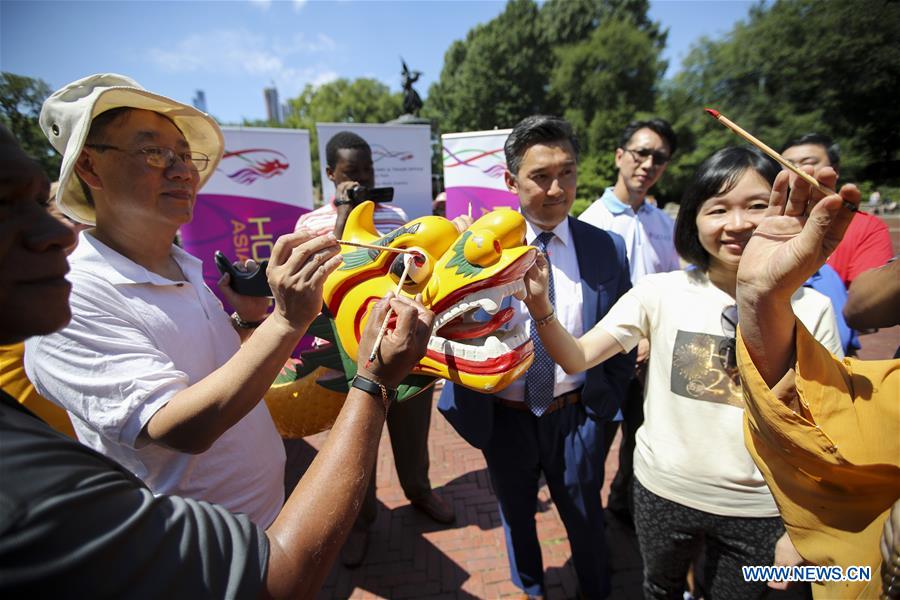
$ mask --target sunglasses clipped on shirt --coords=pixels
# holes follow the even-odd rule
[[[738,322],[738,313],[736,305],[729,305],[724,308],[721,314],[721,326],[726,339],[720,346],[719,351],[719,358],[723,369],[728,370],[733,370],[737,367],[736,360],[736,337]]]
[[[190,151],[178,152],[170,148],[154,146],[149,146],[134,150],[127,150],[110,144],[84,144],[88,147],[102,151],[107,150],[112,150],[129,154],[142,154],[147,165],[156,168],[167,169],[175,164],[176,159],[181,160],[189,168],[201,172],[207,168],[210,160],[209,156],[203,153]]]

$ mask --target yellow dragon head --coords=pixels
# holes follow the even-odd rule
[[[435,312],[435,322],[427,353],[399,388],[398,401],[403,401],[430,387],[440,377],[488,394],[502,389],[525,372],[532,362],[533,347],[525,324],[511,330],[505,326],[513,314],[512,308],[502,308],[504,298],[524,295],[523,275],[536,259],[536,248],[524,245],[525,222],[519,213],[504,208],[484,215],[461,235],[449,220],[431,216],[419,218],[381,237],[373,225],[374,204],[366,202],[353,209],[345,227],[344,238],[350,241],[417,250],[423,259],[412,265],[402,292],[409,297],[421,292],[424,305]],[[401,254],[375,250],[355,249],[344,251],[344,264],[325,281],[324,302],[326,308],[307,333],[329,342],[303,352],[300,359],[289,359],[265,398],[277,428],[285,438],[303,437],[329,428],[340,411],[351,380],[355,374],[359,340],[373,303],[396,288],[405,265]]]
[[[527,370],[532,361],[533,347],[525,324],[509,330],[503,326],[513,317],[513,308],[500,306],[508,296],[525,297],[523,276],[536,259],[536,249],[525,244],[525,221],[519,213],[508,209],[499,209],[482,216],[466,231],[459,233],[453,223],[443,217],[429,216],[418,218],[383,236],[376,232],[373,220],[374,204],[366,201],[355,208],[348,217],[343,238],[350,241],[417,250],[423,258],[412,264],[402,292],[410,298],[421,292],[423,304],[435,313],[435,324],[426,355],[415,367],[410,378],[415,384],[406,397],[428,386],[437,378],[443,378],[479,391],[489,393],[501,390]],[[403,254],[345,247],[344,262],[325,282],[324,303],[332,317],[338,345],[347,357],[357,357],[360,336],[373,304],[388,292],[396,289],[404,267]]]

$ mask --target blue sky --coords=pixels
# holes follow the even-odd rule
[[[316,0],[151,1],[1,0],[0,5],[0,70],[45,79],[54,89],[93,72],[116,72],[131,76],[148,89],[189,103],[197,88],[205,91],[209,111],[225,123],[266,117],[262,88],[275,83],[283,100],[298,94],[306,83],[320,84],[338,78],[374,77],[399,91],[401,55],[412,69],[424,72],[416,87],[424,98],[430,84],[439,77],[445,51],[454,40],[463,39],[470,28],[501,13],[506,2],[489,0],[452,1]],[[675,73],[692,43],[702,36],[719,37],[747,15],[752,0],[652,0],[650,16],[670,29],[665,57],[670,61],[669,76]]]

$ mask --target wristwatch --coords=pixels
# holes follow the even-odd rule
[[[237,328],[246,330],[253,329],[257,328],[264,322],[265,318],[261,320],[257,321],[244,321],[236,311],[231,314],[231,319],[233,323]]]
[[[357,374],[354,378],[352,383],[352,387],[359,389],[377,398],[381,398],[386,416],[391,404],[396,398],[398,393],[397,389],[388,387]]]

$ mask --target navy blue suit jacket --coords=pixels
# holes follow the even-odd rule
[[[569,217],[582,283],[582,313],[584,332],[588,331],[607,313],[610,308],[631,286],[628,262],[623,239],[618,235]],[[465,440],[476,448],[484,448],[490,438],[493,422],[494,403],[491,395],[479,393],[459,385],[447,383],[443,389],[437,408]],[[620,354],[588,370],[582,392],[582,401],[589,415],[596,420],[607,421],[612,419],[623,402],[628,383],[633,376],[635,365],[634,352],[627,354]]]

